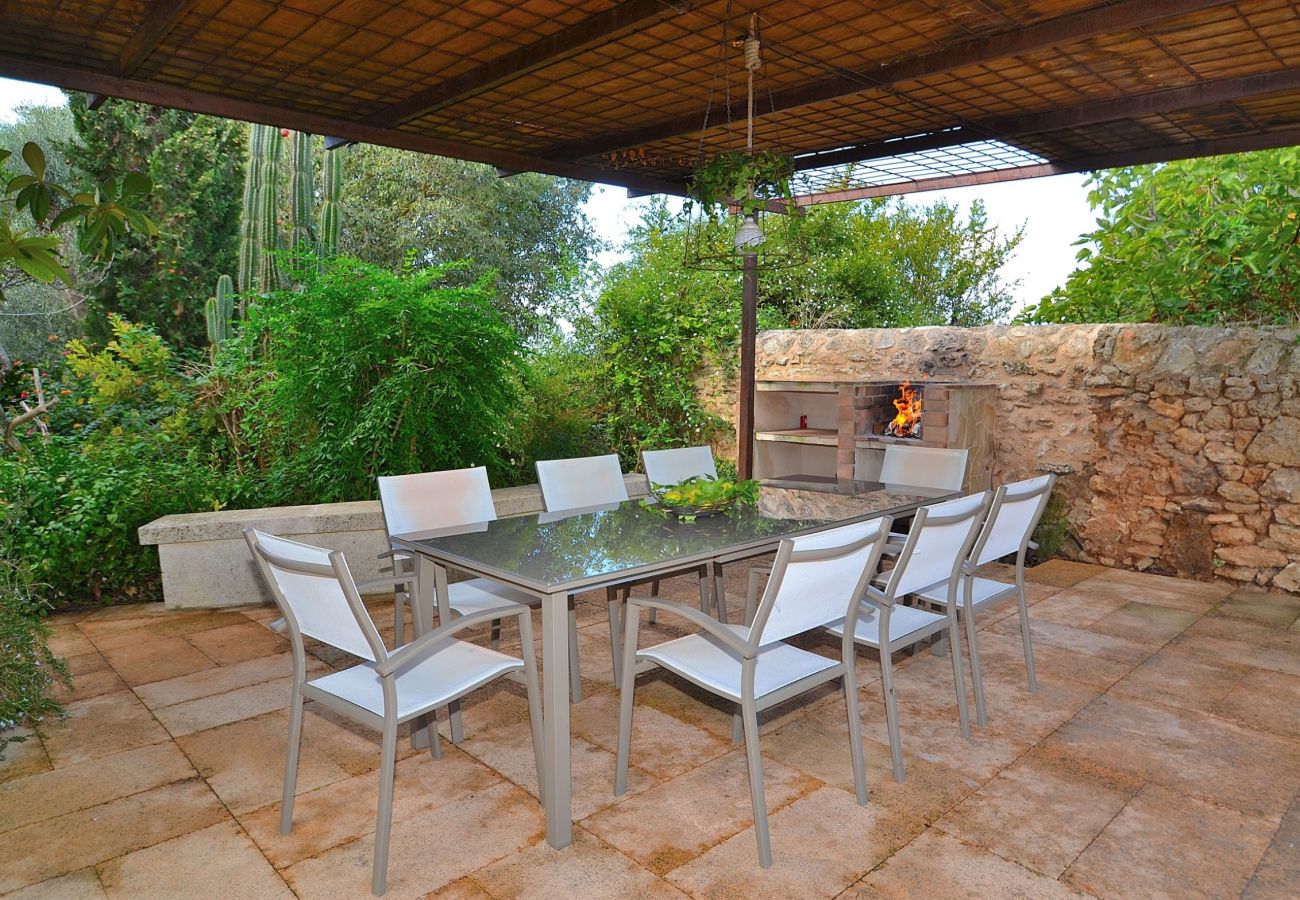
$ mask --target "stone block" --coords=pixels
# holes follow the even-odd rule
[[[1223,545],[1240,545],[1252,543],[1257,539],[1258,535],[1251,529],[1233,525],[1218,525],[1211,529],[1211,534],[1216,543]]]
[[[1273,568],[1287,565],[1290,561],[1286,554],[1278,550],[1254,545],[1242,545],[1244,546],[1221,547],[1215,550],[1215,554],[1218,558],[1231,565],[1258,568]]]
[[[1300,553],[1300,527],[1294,527],[1286,525],[1276,524],[1269,528],[1269,536],[1271,540],[1284,550]]]
[[[1300,466],[1300,418],[1288,416],[1280,416],[1263,427],[1248,446],[1246,456],[1253,461],[1277,463],[1284,466]]]
[[[1300,469],[1288,468],[1280,468],[1273,471],[1268,477],[1260,489],[1260,493],[1266,497],[1285,501],[1289,503],[1300,503]]]
[[[1226,482],[1218,487],[1218,493],[1230,502],[1244,504],[1253,504],[1259,502],[1259,494],[1253,489],[1238,482]]]
[[[1300,593],[1300,562],[1291,562],[1273,577],[1272,585],[1281,590],[1293,593]]]

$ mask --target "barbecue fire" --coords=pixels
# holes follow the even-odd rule
[[[898,413],[886,427],[884,434],[895,437],[920,438],[922,404],[922,400],[917,391],[910,386],[910,381],[905,381],[900,387],[900,396],[892,402]]]

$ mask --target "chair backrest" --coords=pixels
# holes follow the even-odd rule
[[[383,642],[362,602],[341,552],[328,550],[266,534],[247,527],[243,532],[254,558],[267,581],[295,640],[295,653],[301,652],[301,635],[308,636],[359,657],[373,661],[380,661],[387,657]]]
[[[891,445],[885,449],[879,481],[888,484],[905,485],[953,490],[960,490],[964,483],[968,451],[964,449],[953,449]]]
[[[972,550],[972,561],[978,566],[1011,554],[1019,554],[1025,550],[1034,530],[1039,523],[1051,494],[1056,477],[1053,473],[1001,486],[996,491],[983,529]]]
[[[650,484],[669,485],[677,484],[686,479],[697,476],[718,477],[711,446],[699,446],[661,450],[647,450],[642,452],[643,467]]]
[[[598,456],[538,461],[536,467],[546,511],[568,510],[624,501],[629,499],[617,454]]]
[[[377,478],[382,510],[388,535],[408,534],[491,521],[497,518],[486,468],[479,467],[382,477]]]
[[[766,589],[755,614],[749,638],[752,643],[760,646],[817,628],[844,618],[852,603],[859,602],[871,577],[875,574],[892,521],[891,517],[883,517],[781,541]]]
[[[954,584],[961,565],[968,557],[990,502],[988,491],[920,508],[917,513],[895,568],[889,573],[884,594],[888,602],[944,581]]]

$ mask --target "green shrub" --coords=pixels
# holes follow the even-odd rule
[[[13,726],[35,724],[45,717],[62,714],[62,706],[50,695],[56,684],[71,685],[66,663],[53,655],[46,643],[51,631],[41,616],[45,605],[26,570],[0,558],[0,759],[7,741],[21,738],[6,739],[4,730]]]
[[[525,366],[519,335],[494,311],[486,284],[450,287],[441,283],[451,266],[394,274],[354,259],[338,258],[316,266],[305,266],[301,290],[276,292],[251,305],[240,334],[223,344],[211,382],[213,399],[246,477],[238,502],[248,505],[356,500],[374,496],[376,476],[483,464],[499,478],[508,471],[506,444],[520,402]]]

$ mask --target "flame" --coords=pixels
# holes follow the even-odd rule
[[[892,402],[897,413],[886,428],[886,434],[901,437],[909,437],[918,436],[919,432],[923,402],[916,390],[911,387],[910,381],[905,381],[899,388],[900,396]]]

